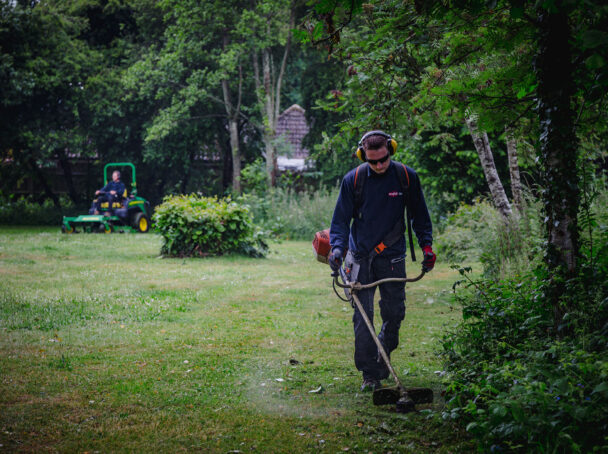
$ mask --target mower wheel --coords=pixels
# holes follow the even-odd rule
[[[111,225],[109,224],[103,224],[103,223],[99,225],[99,229],[100,233],[102,233],[107,234],[112,233],[113,229]]]
[[[61,229],[62,233],[67,234],[69,234],[74,233],[75,230],[73,226],[71,225],[66,226],[65,224],[62,224]]]
[[[149,231],[150,225],[150,221],[148,217],[145,213],[137,213],[135,217],[134,218],[133,226],[137,231],[141,233],[145,233]]]

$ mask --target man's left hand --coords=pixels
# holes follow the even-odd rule
[[[423,247],[424,258],[422,262],[422,267],[425,272],[427,272],[431,271],[434,267],[436,259],[436,256],[432,249],[433,248],[429,245]]]

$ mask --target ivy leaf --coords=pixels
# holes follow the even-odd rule
[[[585,64],[589,69],[597,69],[601,68],[605,65],[605,61],[603,57],[598,54],[594,54],[592,55],[586,59]]]

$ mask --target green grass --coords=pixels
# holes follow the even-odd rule
[[[426,279],[409,286],[406,319],[401,328],[401,345],[393,355],[396,370],[408,386],[432,386],[437,400],[415,414],[399,415],[390,407],[373,407],[370,395],[357,392],[361,379],[353,365],[352,309],[333,295],[328,267],[313,260],[310,242],[285,242],[273,245],[267,260],[232,256],[201,259],[160,259],[160,238],[153,235],[61,235],[58,229],[1,227],[0,236],[0,451],[121,452],[318,452],[470,452],[472,444],[451,422],[441,420],[441,364],[435,353],[441,332],[457,322],[461,314],[450,305],[449,292],[456,273],[441,263]],[[418,264],[409,266],[413,275],[418,269]],[[322,393],[310,393],[321,386]]]

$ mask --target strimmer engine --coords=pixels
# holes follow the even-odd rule
[[[330,242],[329,229],[325,229],[327,230],[320,231],[315,234],[312,244],[313,246],[313,250],[318,261],[323,263],[328,264],[328,257],[331,251]]]

